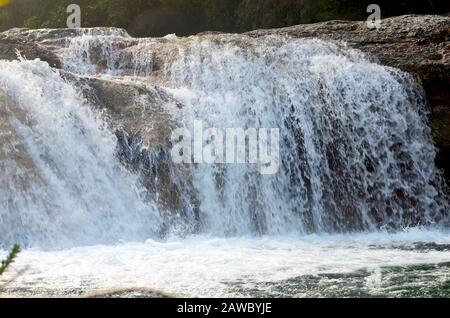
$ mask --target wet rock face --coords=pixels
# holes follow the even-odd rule
[[[162,148],[168,148],[170,141],[171,132],[176,123],[174,117],[167,112],[167,105],[171,105],[176,109],[182,106],[170,96],[161,88],[154,86],[145,87],[144,85],[133,82],[117,81],[113,79],[109,79],[90,77],[83,77],[62,71],[62,76],[74,85],[79,88],[89,103],[104,113],[113,130],[124,131],[131,135],[141,136],[140,137],[144,146],[157,149]]]
[[[439,150],[437,157],[437,165],[445,169],[445,177],[448,184],[450,184],[449,179],[450,181],[450,106],[443,104],[434,107],[432,111],[432,122],[431,120],[433,134],[433,138]]]
[[[295,38],[318,38],[329,41],[341,41],[364,52],[369,57],[383,64],[416,74],[420,79],[425,90],[432,109],[430,118],[435,142],[439,149],[438,162],[440,167],[446,169],[447,181],[450,176],[450,150],[448,125],[450,113],[450,54],[450,17],[442,16],[421,16],[409,15],[382,20],[380,29],[369,29],[365,22],[335,21],[270,30],[259,30],[246,33],[241,36],[227,37],[217,33],[203,33],[195,37],[203,37],[215,41],[235,41],[239,45],[244,45],[247,37],[260,37],[270,35],[283,35]],[[114,46],[120,51],[122,66],[131,73],[136,71],[132,56],[146,48],[138,45],[139,40],[128,36],[127,31],[108,28],[42,30],[13,29],[0,34],[0,59],[12,60],[17,58],[17,50],[28,59],[39,58],[55,68],[62,68],[60,53],[70,39],[81,34],[96,35],[121,34]],[[121,122],[127,131],[131,126],[130,133],[143,135],[145,144],[148,138],[159,145],[167,143],[167,116],[160,111],[156,102],[152,115],[158,114],[153,121],[161,133],[152,136],[143,130],[144,124],[138,120],[144,116],[135,116],[137,112],[146,112],[133,105],[132,95],[138,95],[152,103],[158,99],[152,98],[152,94],[165,94],[157,89],[150,91],[145,87],[86,78],[86,95],[97,96],[97,104],[108,109],[117,122]],[[182,38],[175,41],[165,38],[154,38],[151,70],[152,76],[158,76],[159,69],[176,57],[179,46],[185,42],[189,42],[191,38]],[[94,45],[90,58],[100,71],[109,66],[107,61],[101,59],[100,54],[96,54]]]
[[[182,165],[177,165],[172,162],[170,152],[166,148],[144,147],[142,139],[139,135],[131,135],[121,129],[116,132],[118,140],[118,156],[122,163],[130,170],[140,176],[140,181],[146,190],[146,194],[149,199],[157,203],[160,208],[170,212],[170,217],[176,217],[184,221],[177,230],[192,233],[198,232],[201,228],[201,221],[199,217],[199,211],[200,205],[195,188],[192,183],[192,176],[188,166]],[[168,231],[169,227],[163,229],[163,231]],[[169,233],[161,233],[165,235]]]
[[[46,62],[52,67],[61,68],[61,63],[60,58],[47,47],[37,41],[35,37],[27,35],[31,32],[31,35],[35,34],[31,31],[27,31],[23,29],[13,29],[0,34],[0,59],[10,60],[14,60],[18,58],[18,52],[24,57],[31,60],[38,58]]]
[[[126,168],[140,176],[140,182],[144,187],[146,196],[164,210],[169,211],[171,216],[176,215],[188,222],[184,225],[189,228],[193,224],[198,224],[198,207],[199,203],[193,187],[190,172],[186,167],[173,164],[169,154],[171,130],[176,126],[176,119],[166,111],[169,104],[176,108],[183,107],[162,89],[156,86],[147,86],[134,82],[116,81],[112,79],[89,77],[82,77],[74,74],[61,71],[62,76],[81,90],[85,99],[105,115],[108,123],[116,133],[117,139],[117,156]],[[188,232],[197,231],[197,228],[190,228]]]

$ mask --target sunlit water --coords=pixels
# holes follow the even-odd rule
[[[450,233],[443,233],[412,230],[408,232],[394,234],[378,233],[353,235],[253,238],[248,237],[223,239],[203,236],[159,242],[152,240],[142,243],[125,243],[112,246],[82,247],[49,252],[32,249],[22,253],[10,274],[25,269],[21,276],[8,286],[6,293],[13,296],[77,296],[95,290],[107,290],[117,288],[152,288],[179,296],[200,297],[246,296],[251,297],[404,297],[450,297]]]

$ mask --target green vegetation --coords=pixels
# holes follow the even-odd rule
[[[2,275],[9,266],[14,260],[20,251],[20,246],[18,245],[14,245],[11,251],[5,260],[1,261],[0,270],[0,275]]]
[[[101,26],[110,26],[126,28],[133,36],[156,36],[174,32],[180,35],[192,34],[201,31],[210,30],[236,32],[259,28],[283,27],[303,23],[310,23],[335,19],[359,20],[367,18],[366,7],[374,0],[130,0],[10,0],[10,5],[0,8],[0,30],[18,27],[38,28],[42,27],[49,28],[65,27],[67,18],[66,7],[72,3],[79,4],[82,10],[82,26],[86,27]],[[378,0],[375,2],[381,6],[383,17],[411,13],[447,13],[450,7],[448,0]]]

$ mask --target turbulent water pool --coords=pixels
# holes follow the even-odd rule
[[[9,276],[14,277],[17,272],[23,272],[9,284],[3,294],[9,296],[81,296],[97,291],[119,289],[136,289],[138,298],[142,288],[154,289],[170,295],[193,297],[220,297],[227,296],[250,297],[450,297],[450,233],[411,230],[396,234],[378,233],[351,235],[257,238],[237,238],[221,239],[201,236],[160,242],[149,240],[144,243],[125,243],[112,246],[97,246],[76,248],[57,251],[26,250],[21,254]]]

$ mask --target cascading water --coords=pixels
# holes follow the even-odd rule
[[[99,117],[90,110],[76,91],[45,63],[37,61],[23,61],[17,62],[0,61],[0,74],[2,126],[2,133],[0,193],[0,222],[1,244],[5,246],[17,242],[27,246],[71,246],[77,244],[107,243],[120,240],[135,240],[153,236],[159,231],[160,222],[156,207],[142,202],[136,180],[119,163],[115,156],[116,140]]]
[[[374,230],[384,227],[395,229],[411,226],[432,224],[448,217],[446,202],[439,198],[438,175],[433,163],[435,152],[422,112],[425,108],[422,92],[408,74],[369,62],[357,52],[319,41],[286,39],[277,37],[253,40],[247,39],[240,44],[205,41],[195,41],[181,48],[176,62],[167,65],[165,84],[170,92],[186,106],[183,115],[185,125],[191,125],[195,119],[203,120],[205,126],[222,128],[233,127],[275,127],[281,130],[281,170],[273,176],[261,176],[249,167],[203,166],[194,169],[196,189],[200,192],[203,212],[213,230],[244,234],[254,229],[261,233],[279,234],[291,231],[305,233],[362,230]]]
[[[157,84],[183,105],[178,116],[180,126],[191,128],[195,120],[201,120],[206,128],[281,128],[281,169],[274,176],[260,176],[257,168],[247,165],[192,165],[193,187],[200,201],[199,218],[204,231],[215,235],[272,234],[374,230],[385,228],[396,230],[410,226],[431,225],[448,220],[448,207],[440,188],[439,174],[434,165],[435,152],[425,118],[425,103],[422,90],[409,74],[370,62],[360,53],[342,46],[315,40],[297,40],[276,36],[254,39],[243,36],[224,36],[208,39],[167,37],[162,39],[174,47],[166,61],[161,62],[155,79],[155,58],[160,48],[155,40],[140,40],[118,54],[113,47],[132,41],[119,35],[90,35],[74,38],[63,54],[66,69],[88,75],[129,76],[150,86]]]
[[[79,32],[53,44],[63,63],[63,70],[54,70],[42,61],[0,61],[0,247],[17,243],[33,248],[22,254],[17,263],[19,269],[33,263],[33,270],[23,280],[19,278],[7,293],[33,294],[37,291],[64,294],[117,286],[149,286],[195,296],[287,296],[343,296],[333,289],[337,280],[351,294],[357,288],[361,295],[409,295],[410,290],[425,285],[438,294],[445,283],[450,239],[447,233],[449,218],[448,198],[434,161],[436,153],[426,119],[426,105],[422,89],[409,74],[371,62],[359,52],[339,44],[277,36],[254,38],[243,35],[204,35],[187,38],[133,39],[123,31],[94,29]],[[205,128],[280,128],[280,164],[277,174],[261,175],[259,165],[237,164],[174,164],[170,157],[169,131],[182,126],[190,130],[197,119]],[[398,264],[415,271],[415,264],[443,264],[427,270],[424,279],[396,294],[393,290],[404,287]],[[314,277],[321,279],[315,290],[301,288]],[[341,282],[333,273],[345,273]]]
[[[402,228],[438,224],[448,221],[448,207],[441,190],[439,175],[434,165],[435,152],[424,116],[425,104],[422,91],[409,74],[369,62],[359,53],[346,47],[315,40],[297,40],[276,36],[255,39],[243,36],[224,36],[214,39],[178,39],[172,36],[162,39],[175,48],[154,77],[158,42],[154,40],[135,40],[120,31],[97,34],[91,31],[71,39],[61,51],[65,69],[84,76],[107,77],[120,81],[123,76],[151,87],[156,85],[183,106],[169,111],[181,127],[191,127],[195,120],[201,120],[207,128],[279,128],[281,132],[280,149],[281,167],[275,175],[260,175],[258,167],[247,165],[193,165],[189,167],[190,182],[177,181],[178,191],[195,193],[197,204],[185,200],[176,209],[185,211],[172,219],[165,208],[157,207],[157,199],[140,194],[137,178],[122,168],[115,154],[115,140],[100,117],[93,112],[75,89],[44,63],[35,61],[1,62],[0,83],[8,98],[12,99],[15,109],[6,108],[6,123],[14,136],[14,141],[23,153],[14,162],[7,146],[3,146],[2,206],[0,226],[4,243],[19,242],[28,245],[55,245],[105,243],[121,240],[141,240],[160,237],[182,223],[191,223],[184,230],[223,236],[235,235],[340,232]],[[165,173],[169,179],[180,179],[166,151]],[[147,158],[149,168],[157,164],[156,155],[150,151]],[[161,196],[163,184],[150,190]],[[158,173],[146,177],[157,180]],[[141,152],[140,146],[133,151]]]

